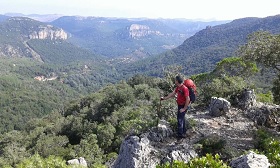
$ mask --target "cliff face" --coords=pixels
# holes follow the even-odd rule
[[[192,159],[202,154],[203,150],[199,145],[203,146],[203,142],[225,142],[223,147],[219,153],[222,158],[231,161],[230,163],[231,167],[246,167],[251,168],[264,167],[268,168],[270,164],[266,156],[256,154],[252,152],[246,155],[241,155],[245,152],[254,149],[254,136],[257,129],[257,125],[263,125],[269,128],[280,128],[280,124],[275,122],[280,120],[279,116],[274,116],[280,109],[280,105],[268,105],[256,102],[254,93],[250,91],[245,91],[242,95],[240,101],[241,104],[238,103],[242,109],[232,107],[224,114],[218,117],[212,116],[207,109],[195,109],[187,113],[186,116],[188,123],[187,137],[180,142],[176,141],[175,134],[169,123],[163,120],[159,121],[158,126],[151,129],[149,131],[138,136],[134,135],[127,137],[123,142],[119,151],[119,155],[113,164],[108,166],[115,168],[154,168],[158,165],[167,163],[167,162],[171,163],[176,160],[182,161],[186,163]],[[271,124],[269,124],[272,118],[274,122]],[[190,122],[194,125],[192,127]]]
[[[26,57],[33,58],[41,62],[43,61],[40,55],[37,50],[28,43],[33,39],[46,40],[68,40],[68,35],[63,29],[55,27],[51,25],[47,25],[44,23],[39,22],[29,18],[23,17],[13,17],[0,24],[0,56],[17,57]]]
[[[44,39],[59,40],[57,39],[65,40],[69,37],[68,36],[66,32],[60,28],[61,29],[56,28],[56,30],[53,26],[49,25],[46,25],[48,26],[41,26],[39,27],[39,31],[34,31],[30,34],[29,35],[29,39]]]
[[[134,39],[144,37],[150,35],[164,35],[159,31],[155,31],[151,30],[149,26],[145,25],[136,24],[132,24],[129,28],[128,26],[129,32],[129,37]]]

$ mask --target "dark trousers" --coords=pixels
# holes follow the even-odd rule
[[[184,108],[184,105],[178,105],[177,117],[178,129],[178,135],[179,137],[186,133],[186,129],[185,118],[186,111],[182,112],[180,112],[180,109]]]

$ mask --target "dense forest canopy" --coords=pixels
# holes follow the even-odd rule
[[[175,115],[176,107],[173,100],[167,101],[159,112],[159,97],[167,94],[174,89],[174,76],[180,74],[186,78],[191,78],[196,82],[199,95],[195,106],[207,106],[212,96],[222,97],[232,101],[232,95],[236,95],[245,88],[251,88],[256,90],[258,101],[279,104],[280,77],[279,72],[279,26],[279,16],[261,19],[255,18],[241,19],[230,23],[214,27],[208,27],[189,38],[179,47],[159,55],[133,63],[113,63],[87,50],[77,46],[67,41],[45,39],[41,40],[36,39],[30,40],[20,34],[11,34],[12,38],[5,35],[3,27],[0,27],[0,44],[1,48],[0,59],[0,163],[0,167],[17,167],[34,165],[37,159],[43,162],[58,161],[64,167],[65,160],[83,156],[91,167],[101,167],[116,158],[122,141],[127,135],[138,135],[156,125],[159,119],[168,120],[175,129],[176,125]],[[24,56],[27,50],[25,44],[31,46],[40,56],[43,61],[39,61],[31,57]],[[16,27],[19,32],[29,31],[29,27],[40,24],[29,19],[25,27]],[[245,40],[248,34],[265,26],[271,32],[258,32],[249,36],[248,41]],[[3,48],[11,49],[9,54],[16,54],[7,56]],[[233,54],[238,48],[242,45],[238,54]],[[11,26],[10,22],[4,26]],[[13,40],[14,36],[17,41]],[[276,139],[275,143],[279,143]]]

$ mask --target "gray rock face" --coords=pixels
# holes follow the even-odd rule
[[[158,126],[151,129],[151,130],[148,135],[148,137],[151,141],[158,142],[162,142],[167,138],[173,135],[173,132],[168,122],[164,120],[160,120]]]
[[[150,143],[147,137],[140,138],[137,136],[129,136],[122,144],[119,152],[119,156],[114,164],[113,168],[132,168],[155,167],[156,165],[150,154],[153,149],[149,144]]]
[[[260,155],[255,153],[251,151],[251,152],[246,155],[244,155],[240,157],[235,160],[231,161],[230,165],[231,167],[232,168],[268,168],[270,165],[266,156],[264,155]]]
[[[155,31],[151,30],[149,26],[145,25],[133,24],[129,27],[129,36],[134,39],[144,37],[152,34],[157,35],[162,35],[159,31]]]
[[[177,160],[187,163],[192,159],[198,156],[194,148],[197,148],[197,142],[202,139],[206,138],[211,141],[211,135],[216,135],[218,139],[225,141],[224,145],[225,149],[229,150],[233,157],[239,156],[253,148],[255,143],[254,138],[255,132],[257,129],[255,122],[265,125],[269,124],[272,127],[279,126],[280,118],[279,119],[280,109],[279,105],[265,105],[260,103],[256,103],[252,92],[246,91],[247,96],[243,96],[249,101],[243,104],[247,109],[234,108],[230,107],[231,105],[228,101],[222,98],[212,98],[210,109],[212,116],[210,116],[207,110],[201,111],[195,109],[195,113],[189,112],[186,116],[189,120],[195,123],[195,129],[194,134],[184,138],[182,142],[177,142],[169,123],[163,120],[159,122],[158,126],[150,129],[150,131],[139,136],[130,136],[123,141],[117,160],[112,164],[109,167],[120,168],[154,168],[158,165],[164,164],[168,162],[171,163]],[[234,168],[248,168],[269,167],[269,163],[267,159],[264,155],[259,155],[252,152],[242,156],[234,160],[229,164]],[[246,99],[238,99],[242,101]]]
[[[81,157],[77,159],[68,160],[67,163],[69,165],[76,165],[80,166],[87,167],[87,163],[85,159],[82,157]]]
[[[180,145],[176,145],[172,141],[170,145],[167,145],[172,135],[172,131],[168,122],[164,121],[160,121],[157,128],[153,128],[149,133],[142,134],[140,137],[136,136],[131,136],[124,140],[121,146],[118,157],[113,166],[115,168],[154,168],[161,163],[172,162],[176,160],[187,162],[191,159],[197,156],[197,154],[194,150],[189,147],[191,146],[185,143]],[[161,141],[164,141],[164,145],[161,144]]]
[[[243,109],[244,110],[249,108],[255,106],[257,101],[256,100],[256,95],[254,91],[255,90],[252,90],[244,89],[240,95],[236,97],[235,96],[234,104],[237,104],[239,108]]]
[[[214,117],[218,117],[227,113],[227,111],[228,113],[231,105],[230,102],[223,98],[212,97],[211,100],[211,102],[209,108],[209,114]]]
[[[53,26],[49,25],[45,26],[43,26],[39,27],[39,31],[35,31],[30,34],[29,37],[31,39],[45,39],[58,40],[56,39],[66,40],[68,37],[67,33],[64,30],[60,29],[54,29]]]
[[[267,105],[260,103],[257,104],[257,105],[250,108],[245,111],[245,114],[257,124],[259,125],[266,126],[266,127],[279,129],[280,127],[280,106],[278,105]]]

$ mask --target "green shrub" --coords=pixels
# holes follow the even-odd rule
[[[274,103],[279,104],[280,104],[280,74],[278,74],[278,78],[275,79],[273,83],[273,86],[272,91],[274,99]]]
[[[257,94],[257,101],[260,102],[269,103],[273,103],[273,96],[271,92],[267,92],[269,93],[264,94],[266,93],[261,93]]]
[[[169,118],[168,122],[169,122],[171,127],[174,132],[178,131],[177,130],[177,119],[175,118]]]
[[[206,156],[199,158],[195,158],[191,160],[191,161],[187,163],[187,167],[192,168],[203,167],[220,168],[228,168],[230,167],[225,164],[225,162],[224,164],[222,160],[220,160],[220,156],[217,154],[214,156],[210,154],[206,154]]]
[[[191,118],[189,118],[186,122],[188,123],[188,127],[191,128],[195,128],[197,124],[197,121]]]
[[[221,151],[222,151],[222,150],[225,146],[226,142],[225,140],[220,138],[218,135],[213,134],[209,136],[204,138],[199,141],[198,140],[198,144],[201,144],[202,145],[201,154],[204,155],[208,153],[215,154]]]
[[[265,145],[264,147],[265,149],[263,153],[265,154],[263,155],[266,155],[270,163],[274,165],[270,167],[275,167],[279,168],[280,166],[280,141],[273,138],[269,138],[265,140]]]
[[[221,159],[220,161],[220,156],[217,154],[214,156],[210,154],[206,154],[206,156],[199,158],[195,158],[191,160],[187,163],[182,162],[178,161],[174,161],[172,164],[168,163],[164,165],[157,165],[156,168],[171,168],[169,167],[176,168],[207,168],[229,168]]]
[[[275,137],[273,137],[270,133],[263,129],[259,129],[256,133],[256,147],[259,151],[260,153],[265,155],[268,158],[269,162],[273,165],[270,167],[274,167],[279,168],[280,166],[280,140]]]
[[[70,168],[70,166],[67,166],[65,161],[59,157],[53,156],[52,155],[47,158],[43,158],[38,154],[36,154],[31,157],[24,160],[15,166],[18,168],[49,168],[47,167],[56,168]]]

